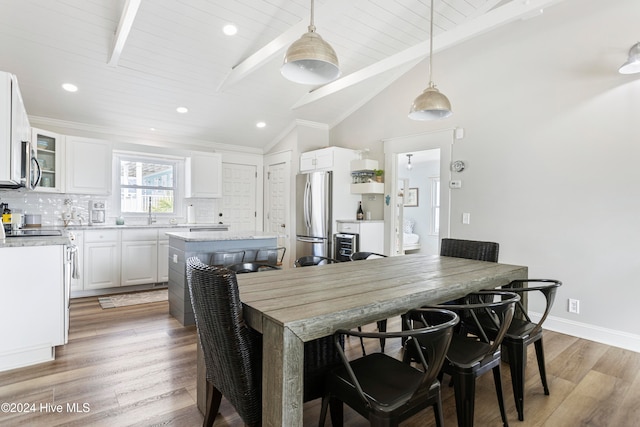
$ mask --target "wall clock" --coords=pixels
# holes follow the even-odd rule
[[[465,165],[466,166],[464,162],[460,160],[458,160],[453,162],[452,161],[451,167],[452,171],[457,172],[461,172],[465,169]]]

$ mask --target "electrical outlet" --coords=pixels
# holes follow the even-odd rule
[[[571,313],[579,314],[580,306],[580,301],[576,299],[570,299],[572,298],[568,299],[568,311]]]

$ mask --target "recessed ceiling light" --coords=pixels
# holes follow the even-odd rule
[[[188,112],[189,111],[188,108],[184,107],[179,107],[175,110],[179,113],[183,113],[183,114]]]
[[[228,24],[223,27],[223,31],[225,35],[231,36],[236,34],[238,30],[238,28],[233,24]]]
[[[266,123],[262,121],[256,123],[256,127],[261,128],[262,128],[266,127]]]
[[[150,127],[149,130],[152,131],[156,131],[156,128],[152,127]]]
[[[74,92],[78,91],[78,87],[77,86],[70,83],[64,83],[63,85],[62,83],[62,88],[66,91],[70,92]]]

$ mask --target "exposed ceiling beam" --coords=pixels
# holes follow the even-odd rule
[[[520,19],[529,18],[538,11],[564,0],[514,0],[471,19],[463,24],[438,35],[434,37],[434,52],[442,51],[498,27]],[[409,62],[423,59],[428,51],[429,45],[427,40],[389,57],[309,92],[298,101],[292,108],[299,108],[324,98],[344,89]]]
[[[279,52],[290,45],[308,31],[309,21],[309,16],[305,18],[285,32],[235,66],[231,70],[222,83],[218,86],[218,91],[222,91],[243,79],[258,68],[270,60]],[[349,9],[353,8],[352,3],[339,0],[327,0],[320,8],[316,7],[315,12],[316,17],[315,22],[320,22],[324,19],[330,19],[331,16],[335,16],[347,13]],[[321,33],[322,30],[320,25],[317,32]]]
[[[110,57],[107,62],[109,66],[117,67],[118,63],[131,29],[141,3],[141,0],[126,0],[123,10],[116,32],[113,46]]]

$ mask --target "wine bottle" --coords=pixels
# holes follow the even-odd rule
[[[357,212],[357,220],[363,220],[364,218],[364,213],[362,209],[361,202],[360,200]]]

